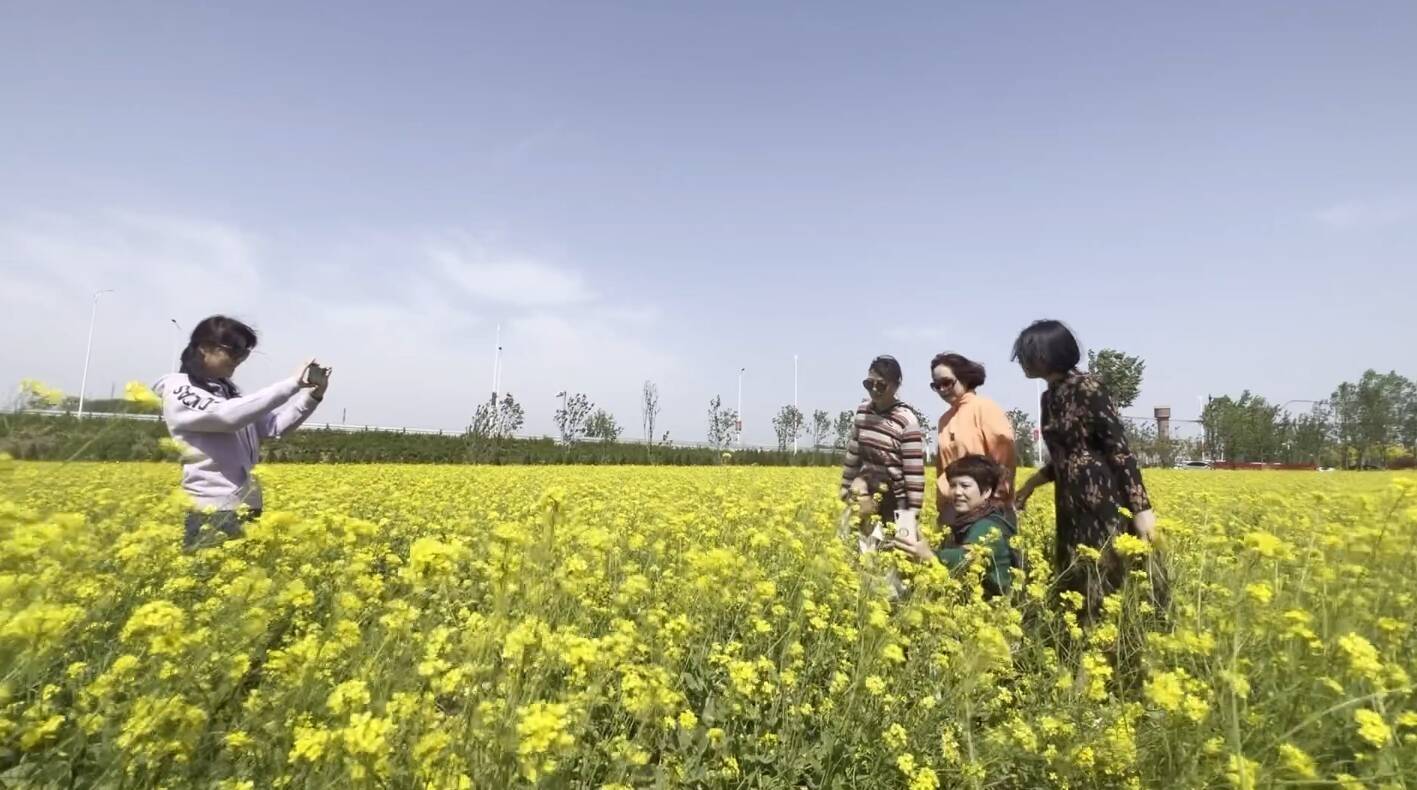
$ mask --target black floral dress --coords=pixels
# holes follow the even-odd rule
[[[1152,508],[1134,455],[1129,451],[1120,417],[1100,381],[1090,375],[1075,373],[1048,388],[1041,399],[1041,431],[1051,459],[1043,471],[1044,478],[1054,483],[1057,526],[1054,567],[1060,575],[1058,591],[1074,590],[1084,595],[1087,612],[1095,614],[1103,596],[1120,585],[1126,569],[1110,550],[1111,538],[1133,530],[1132,519],[1123,509],[1134,515]],[[1075,562],[1078,545],[1105,551],[1100,563]]]

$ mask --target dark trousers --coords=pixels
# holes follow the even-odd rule
[[[252,509],[241,513],[229,510],[222,510],[211,512],[189,512],[185,520],[183,546],[185,550],[190,551],[217,544],[227,539],[238,539],[244,536],[243,525],[260,517],[262,510]]]

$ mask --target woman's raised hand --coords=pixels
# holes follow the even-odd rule
[[[301,388],[311,388],[316,386],[316,383],[310,380],[310,370],[315,364],[315,360],[313,357],[308,359],[299,366],[295,375]]]

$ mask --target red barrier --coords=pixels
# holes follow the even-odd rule
[[[1210,463],[1213,469],[1234,470],[1275,470],[1298,471],[1316,471],[1319,467],[1314,463],[1302,464],[1291,464],[1256,462],[1242,462],[1214,461]]]

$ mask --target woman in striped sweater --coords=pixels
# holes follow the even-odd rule
[[[895,514],[882,514],[884,520],[893,520],[899,530],[908,530],[912,538],[916,537],[919,512],[923,506],[925,481],[923,433],[916,411],[896,397],[902,381],[901,366],[892,356],[880,356],[872,361],[862,383],[870,397],[858,407],[847,445],[841,484],[841,497],[848,500],[852,483],[868,469],[881,470],[889,480],[897,507]]]

